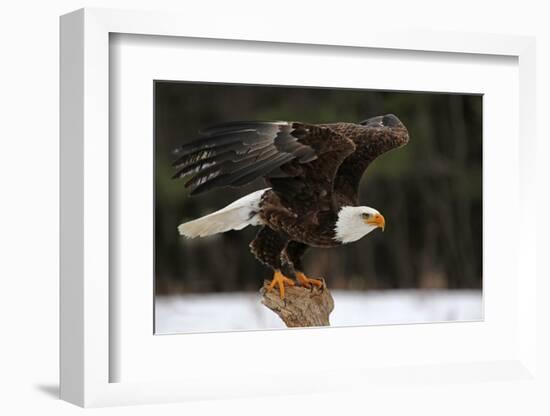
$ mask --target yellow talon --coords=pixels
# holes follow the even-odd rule
[[[289,286],[295,286],[295,285],[294,281],[289,278],[285,276],[278,270],[276,270],[273,275],[273,279],[268,286],[267,289],[268,292],[272,290],[276,285],[279,287],[280,297],[282,299],[284,299],[285,293],[285,283]]]
[[[301,283],[301,285],[307,288],[311,288],[311,285],[318,286],[316,287],[321,288],[324,286],[324,282],[320,279],[308,278],[304,273],[300,272],[296,272],[296,276],[297,280]]]

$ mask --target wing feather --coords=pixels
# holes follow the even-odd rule
[[[328,128],[294,122],[281,121],[265,122],[244,121],[219,124],[201,131],[197,140],[182,146],[174,152],[178,158],[173,164],[178,170],[173,178],[181,178],[192,175],[184,186],[194,188],[191,194],[198,194],[215,188],[227,186],[243,186],[259,177],[270,178],[271,174],[278,178],[300,175],[303,181],[314,180],[315,173],[313,169],[324,169],[326,175],[332,180],[339,164],[354,148],[353,142]],[[332,186],[324,180],[323,186]],[[341,156],[335,157],[340,152]]]

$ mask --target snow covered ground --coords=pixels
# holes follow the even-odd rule
[[[386,324],[421,323],[449,321],[472,321],[483,319],[482,291],[468,290],[447,291],[443,290],[404,290],[357,292],[336,290],[331,292],[335,301],[335,308],[330,318],[332,326],[373,325]],[[253,293],[228,293],[216,294],[157,297],[155,307],[156,334],[281,328],[285,327],[276,315],[260,303],[259,294]]]

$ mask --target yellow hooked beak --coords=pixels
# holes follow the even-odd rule
[[[384,217],[380,214],[375,214],[365,222],[368,223],[366,224],[373,225],[379,227],[384,231],[385,227],[385,221]]]

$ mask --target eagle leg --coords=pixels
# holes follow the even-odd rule
[[[285,284],[289,286],[296,286],[293,280],[285,276],[277,269],[274,273],[273,278],[267,288],[267,291],[271,291],[275,286],[278,286],[281,299],[284,299],[285,293]]]
[[[307,288],[311,288],[311,285],[317,286],[319,288],[323,288],[324,286],[324,281],[320,279],[311,278],[307,277],[304,273],[297,271],[296,273],[296,277],[298,281],[299,281],[301,285]]]

